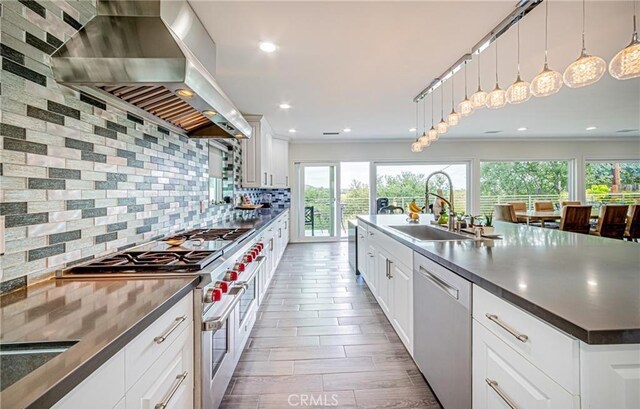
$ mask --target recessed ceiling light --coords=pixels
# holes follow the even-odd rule
[[[410,127],[409,132],[415,132],[416,130],[416,128],[411,128]]]
[[[296,129],[292,128],[287,132],[291,133],[295,133],[297,132]]]
[[[291,107],[292,106],[286,103],[283,103],[278,106],[282,109],[290,109]]]
[[[517,131],[525,131],[529,128],[523,127],[519,127],[521,128],[517,128]]]
[[[351,129],[349,128],[344,128],[343,131],[344,132],[346,133],[351,132]]]
[[[216,116],[217,114],[217,112],[213,110],[204,110],[206,111],[202,111],[202,113],[208,116]]]
[[[265,52],[270,53],[276,51],[277,47],[274,43],[270,42],[261,42],[259,45],[260,49]]]
[[[585,129],[588,131],[595,130],[598,128],[594,126],[590,126]]]

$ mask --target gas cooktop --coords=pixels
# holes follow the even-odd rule
[[[243,228],[211,228],[209,229],[196,229],[178,234],[165,239],[165,241],[180,238],[186,238],[189,240],[195,240],[200,239],[205,241],[217,241],[221,240],[234,241],[238,240],[244,237],[255,229]]]
[[[72,268],[69,272],[76,273],[131,272],[189,272],[198,271],[202,269],[221,255],[220,251],[181,250],[167,251],[131,251],[117,254],[110,256],[79,266]]]

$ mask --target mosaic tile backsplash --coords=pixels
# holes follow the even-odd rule
[[[2,1],[1,65],[0,168],[0,211],[5,227],[5,254],[0,257],[0,290],[8,289],[17,282],[39,279],[60,268],[132,246],[169,233],[236,217],[232,205],[207,206],[204,212],[200,211],[201,201],[208,201],[208,150],[206,141],[190,139],[111,105],[105,101],[82,94],[54,82],[49,65],[49,54],[91,18],[96,8],[92,1]],[[241,161],[240,144],[230,140],[228,171],[234,173],[234,190],[239,193]],[[273,192],[275,207],[289,206],[289,190]],[[250,191],[256,198],[263,193],[258,189]]]

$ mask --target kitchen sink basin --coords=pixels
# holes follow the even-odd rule
[[[6,343],[0,344],[0,367],[2,367],[0,378],[0,390],[3,390],[58,355],[64,352],[79,341],[55,341],[53,342],[36,342],[14,343]]]
[[[425,225],[401,225],[397,226],[389,226],[389,227],[413,238],[417,240],[426,241],[450,241],[469,240],[473,240],[473,238],[441,229]]]

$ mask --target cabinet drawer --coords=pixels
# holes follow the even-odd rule
[[[182,328],[179,332],[167,347],[160,358],[152,364],[147,372],[126,393],[126,409],[150,409],[158,407],[157,405],[164,403],[166,408],[179,409],[193,409],[193,385],[194,379],[193,366],[193,322]]]
[[[125,347],[126,386],[128,390],[163,353],[182,331],[193,322],[193,293],[190,293],[155,321],[139,335]]]
[[[473,378],[472,395],[474,409],[491,409],[516,408],[539,409],[578,409],[580,405],[579,397],[572,395],[524,358],[512,348],[474,319],[473,324]]]
[[[124,352],[121,350],[83,381],[64,397],[53,406],[54,409],[84,409],[89,406],[96,409],[111,409],[117,406],[120,399],[124,397],[125,392],[124,371]]]
[[[369,226],[368,231],[368,236],[370,245],[373,241],[374,246],[378,249],[383,249],[388,254],[394,263],[401,264],[411,270],[413,267],[413,250],[395,240],[379,230]]]
[[[537,318],[480,288],[474,284],[473,289],[473,317],[480,323],[519,354],[554,380],[568,391],[575,395],[579,395],[579,342]]]

